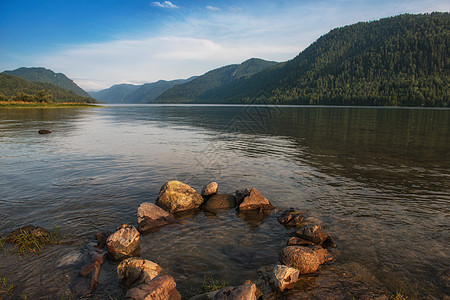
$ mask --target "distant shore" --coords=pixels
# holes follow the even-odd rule
[[[32,102],[14,101],[0,101],[0,107],[13,108],[28,108],[26,107],[35,108],[51,108],[72,107],[88,107],[99,106],[86,103],[49,103]]]

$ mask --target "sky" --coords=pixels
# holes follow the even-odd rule
[[[424,13],[436,11],[450,11],[450,0],[248,0],[173,0],[169,1],[123,0],[0,0],[0,71],[11,70],[21,67],[44,67],[66,75],[87,91],[100,90],[119,83],[141,84],[163,80],[181,79],[203,74],[208,71],[226,65],[239,63],[254,57],[280,62],[292,59],[313,42],[334,28],[406,13]]]

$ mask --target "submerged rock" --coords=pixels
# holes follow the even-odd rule
[[[132,257],[124,260],[117,266],[117,271],[119,282],[123,287],[128,288],[138,285],[148,283],[156,277],[160,275],[163,269],[157,264],[151,261],[136,257]]]
[[[208,197],[214,195],[218,193],[218,186],[217,182],[210,182],[202,188],[202,190],[201,195],[204,197]]]
[[[133,226],[126,224],[122,224],[124,225],[119,226],[113,234],[108,237],[106,245],[109,253],[113,259],[118,260],[128,257],[132,256],[139,249],[140,243],[140,235],[137,229]]]
[[[319,268],[320,262],[317,255],[313,250],[306,247],[300,246],[286,246],[280,253],[279,257],[279,261],[283,264],[289,267],[293,267],[299,270],[300,274],[305,274],[315,272]]]
[[[227,209],[236,207],[236,200],[235,196],[227,194],[216,194],[212,196],[203,204],[202,208],[207,211],[211,212],[215,212],[216,210],[223,209]]]
[[[126,300],[180,300],[181,296],[176,288],[176,284],[172,276],[168,275],[160,276],[155,278],[148,283],[138,285],[128,290],[125,297]]]
[[[267,210],[274,209],[274,207],[270,202],[270,201],[261,195],[257,189],[253,187],[250,191],[249,195],[245,197],[243,201],[239,206],[239,211],[257,210],[261,211],[262,210]]]
[[[277,218],[278,222],[283,225],[289,227],[293,227],[301,225],[304,217],[303,216],[301,212],[297,211],[293,208],[290,209],[285,211],[278,217]]]
[[[179,181],[169,181],[163,185],[159,193],[159,195],[156,201],[156,205],[171,213],[173,213],[195,209],[199,208],[204,201],[203,197],[190,186]]]
[[[226,287],[220,290],[215,294],[213,299],[216,300],[230,300],[234,299],[238,300],[255,300],[257,299],[256,295],[257,291],[257,289],[256,285],[252,283],[252,284],[243,285],[239,286],[234,286]]]
[[[6,236],[5,241],[9,243],[17,243],[18,239],[20,239],[21,236],[26,235],[31,235],[35,237],[36,238],[40,238],[44,239],[50,237],[50,235],[48,231],[44,228],[39,226],[28,225],[19,228],[13,231]]]
[[[138,208],[137,214],[138,220],[139,231],[142,232],[148,231],[157,228],[170,224],[173,224],[175,221],[175,217],[170,213],[166,211],[160,207],[152,203],[142,203]]]

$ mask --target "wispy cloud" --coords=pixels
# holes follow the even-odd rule
[[[180,7],[176,5],[169,1],[165,1],[163,2],[152,2],[152,5],[157,7],[166,8],[178,8]]]
[[[213,11],[220,11],[222,10],[218,7],[208,5],[209,6],[204,7],[208,10]]]

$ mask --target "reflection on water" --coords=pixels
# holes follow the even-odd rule
[[[337,241],[338,264],[345,266],[360,266],[374,275],[392,291],[403,290],[416,298],[441,297],[448,292],[449,255],[447,250],[450,228],[450,114],[449,110],[307,107],[173,106],[113,106],[100,108],[60,109],[0,109],[0,231],[6,232],[28,223],[52,228],[56,224],[66,237],[64,245],[48,247],[40,256],[20,259],[8,254],[1,254],[0,273],[16,286],[16,296],[25,293],[31,298],[49,294],[59,297],[68,292],[92,245],[94,232],[110,231],[122,223],[137,225],[136,210],[141,202],[154,201],[163,183],[171,179],[181,180],[198,189],[211,180],[217,180],[221,192],[231,193],[240,188],[255,186],[279,208],[295,207],[319,219]],[[255,278],[258,266],[274,263],[290,232],[278,224],[274,214],[259,222],[246,219],[232,211],[225,211],[215,215],[201,213],[179,219],[178,223],[143,237],[142,256],[156,262],[173,274],[182,293],[186,295],[198,292],[205,275],[235,281]],[[116,283],[115,263],[109,262],[104,265],[96,298],[123,298],[123,292]],[[40,129],[53,130],[52,134],[43,136],[36,133]]]

